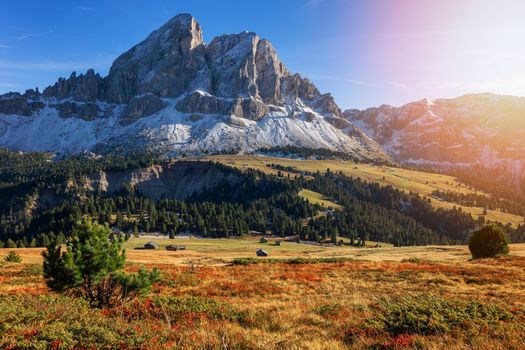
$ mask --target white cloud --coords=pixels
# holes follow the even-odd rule
[[[18,40],[24,40],[29,38],[33,38],[45,36],[53,34],[53,31],[51,30],[49,31],[48,31],[40,33],[27,33],[19,35],[15,38]]]
[[[78,9],[82,11],[93,11],[94,9],[93,7],[87,6],[77,6],[77,10]]]
[[[321,75],[308,73],[304,73],[304,77],[305,76],[312,79],[318,79],[329,80],[347,82],[352,84],[357,85],[372,87],[382,87],[382,85],[374,83],[358,80],[342,77],[326,75]]]
[[[399,88],[407,88],[407,84],[402,82],[392,81],[388,81],[387,84],[392,87]]]

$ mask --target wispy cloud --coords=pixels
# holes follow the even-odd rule
[[[352,84],[357,85],[372,87],[382,87],[382,85],[374,83],[358,80],[342,77],[326,75],[321,75],[308,73],[304,73],[304,75],[310,78],[315,79],[322,79],[327,80],[340,81],[347,82]]]
[[[82,11],[93,11],[94,9],[93,7],[87,6],[77,6],[77,10],[78,9]]]
[[[17,87],[17,85],[12,83],[0,83],[0,87],[8,88],[12,88]]]
[[[11,48],[11,46],[5,45],[0,45],[0,48]]]
[[[39,33],[27,33],[19,35],[15,38],[18,40],[24,40],[30,38],[34,38],[41,37],[53,34],[53,31],[51,30],[48,31]]]
[[[388,81],[387,84],[388,85],[392,87],[399,88],[407,88],[407,84],[402,82],[392,81]]]

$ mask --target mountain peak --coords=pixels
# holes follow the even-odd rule
[[[159,151],[182,152],[249,151],[276,146],[294,145],[311,148],[324,148],[346,152],[361,160],[384,160],[388,158],[374,142],[367,138],[342,117],[342,113],[330,94],[321,94],[313,83],[297,74],[290,74],[270,42],[249,31],[218,36],[207,45],[203,41],[202,28],[191,14],[181,14],[172,18],[114,61],[107,76],[103,78],[91,70],[84,74],[72,74],[68,79],[60,78],[57,83],[40,94],[35,91],[26,95],[13,95],[0,100],[0,145],[23,150],[48,150],[67,153],[89,150],[103,153],[117,150],[121,152],[145,147]],[[33,137],[32,133],[39,130],[39,125],[53,125],[44,137]],[[28,124],[19,116],[34,117],[34,122]],[[4,114],[17,119],[13,125],[9,119],[2,120]]]
[[[191,50],[199,45],[203,44],[202,31],[201,27],[194,17],[190,14],[184,13],[173,17],[156,31],[149,36],[159,36],[168,43],[176,44],[182,36],[184,40],[181,44],[183,49],[187,50]]]

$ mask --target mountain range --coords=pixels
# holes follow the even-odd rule
[[[98,153],[119,152],[148,149],[172,154],[218,152],[253,152],[260,148],[291,145],[309,148],[323,148],[348,153],[358,160],[369,161],[390,161],[389,157],[379,145],[346,120],[330,94],[323,94],[307,79],[289,72],[279,59],[271,43],[251,32],[223,35],[215,38],[208,44],[204,43],[201,28],[192,15],[180,13],[114,61],[107,76],[103,77],[91,70],[79,75],[73,72],[69,78],[62,78],[42,91],[27,90],[24,94],[11,93],[0,96],[0,146],[25,151],[49,151],[66,154],[90,151]]]
[[[386,105],[364,110],[348,110],[344,112],[345,117],[381,145],[396,161],[409,165],[443,170],[461,167],[465,168],[480,167],[491,171],[497,176],[504,178],[508,183],[521,190],[525,189],[525,97],[504,96],[486,93],[466,95],[452,99],[424,100],[407,104],[398,108]]]
[[[107,76],[103,77],[91,70],[77,76],[75,72],[43,90],[31,89],[22,94],[13,92],[0,96],[0,147],[24,151],[49,151],[65,155],[88,151],[102,154],[149,150],[175,155],[224,152],[254,152],[262,148],[290,145],[307,148],[322,148],[345,153],[360,161],[392,162],[441,170],[476,166],[494,170],[498,176],[519,189],[525,189],[525,98],[487,94],[472,94],[453,99],[424,100],[407,104],[398,108],[386,105],[375,108],[342,111],[329,93],[322,94],[311,81],[287,70],[269,41],[251,32],[220,35],[206,44],[203,40],[202,29],[193,16],[181,13],[153,32],[144,40],[117,58],[113,63]]]

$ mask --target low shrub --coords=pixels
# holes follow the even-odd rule
[[[99,312],[90,308],[88,303],[83,300],[59,295],[41,295],[37,296],[25,295],[10,295],[8,296],[0,296],[0,348],[33,349],[49,349],[58,348],[62,349],[77,348],[113,348],[118,342],[119,337],[115,323],[101,316]],[[53,347],[59,342],[59,346]]]
[[[18,253],[14,251],[10,251],[6,257],[3,259],[7,262],[15,263],[19,263],[22,262],[22,259]]]
[[[207,318],[217,320],[241,321],[245,314],[238,311],[230,305],[210,298],[206,298],[190,296],[182,296],[180,297],[161,297],[149,298],[131,303],[125,308],[124,312],[129,319],[143,319],[147,318],[154,319],[163,319],[171,323],[175,323],[188,315],[201,315]]]
[[[18,273],[18,276],[25,277],[29,277],[40,276],[43,274],[43,270],[42,265],[36,264],[29,264],[25,266],[24,266],[22,270]]]
[[[508,238],[506,234],[502,229],[495,225],[486,225],[474,232],[470,238],[469,243],[469,249],[474,259],[485,258],[507,255],[509,251],[508,242]]]
[[[385,300],[377,304],[375,318],[371,322],[376,328],[379,324],[381,329],[393,335],[409,334],[432,335],[445,333],[464,328],[478,328],[495,325],[502,321],[512,320],[515,316],[508,311],[496,305],[489,305],[476,301],[467,301],[447,300],[430,296],[426,297],[409,298],[394,302]]]
[[[313,311],[317,314],[324,317],[328,316],[332,316],[338,314],[343,308],[340,304],[336,303],[332,303],[332,304],[321,305],[321,306],[315,308]]]

